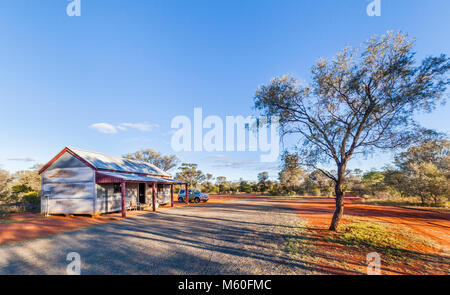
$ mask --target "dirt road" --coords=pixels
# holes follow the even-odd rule
[[[365,274],[367,249],[360,250],[332,243],[327,239],[328,227],[334,207],[333,199],[319,198],[307,198],[289,199],[245,196],[241,197],[212,198],[211,202],[204,204],[171,208],[161,208],[158,212],[135,216],[122,220],[92,225],[95,220],[71,218],[58,221],[64,226],[73,225],[70,232],[54,234],[64,230],[49,223],[40,231],[52,235],[12,244],[0,245],[0,274],[65,274],[68,263],[66,259],[68,253],[77,252],[81,255],[82,274],[315,274]],[[353,218],[381,221],[408,228],[418,235],[431,239],[442,247],[442,251],[422,252],[412,264],[383,265],[383,274],[416,274],[445,273],[449,266],[443,256],[447,256],[450,246],[450,215],[445,213],[386,206],[361,204],[357,198],[347,198],[343,223]],[[17,237],[30,235],[31,229],[40,229],[36,221],[27,221],[17,226],[26,232],[11,232]],[[285,249],[286,242],[290,239],[294,241],[295,258]],[[313,244],[312,252],[303,252],[304,243]],[[308,225],[302,225],[304,232],[295,236],[302,221],[307,221]],[[28,232],[26,226],[32,226]],[[13,226],[6,224],[5,228]]]
[[[135,216],[116,222],[98,225],[70,232],[13,244],[0,246],[0,274],[65,274],[68,263],[66,259],[68,253],[76,252],[81,255],[81,274],[295,274],[311,273],[313,269],[301,261],[289,258],[279,246],[283,243],[284,235],[277,230],[281,227],[294,227],[300,219],[294,209],[282,205],[276,206],[266,201],[232,200],[224,203],[211,203],[187,207],[179,207],[139,216]]]

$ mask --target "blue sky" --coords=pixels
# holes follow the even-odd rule
[[[114,155],[118,155],[149,147],[167,154],[174,153],[170,146],[172,118],[179,115],[193,116],[193,107],[202,107],[204,116],[251,115],[255,89],[274,77],[289,73],[302,80],[310,80],[310,67],[321,57],[331,57],[345,45],[357,46],[372,35],[390,30],[402,30],[417,39],[417,58],[444,53],[449,54],[450,2],[446,0],[382,0],[381,17],[367,17],[366,8],[370,1],[362,0],[331,1],[295,0],[221,1],[81,0],[81,17],[68,17],[66,11],[67,1],[3,0],[0,4],[0,139],[0,168],[12,171],[29,168],[36,163],[45,163],[66,145]],[[177,154],[183,162],[196,162],[203,171],[236,179],[255,179],[259,171],[266,170],[275,178],[278,163],[259,163],[259,152],[222,152],[215,153],[183,152]],[[417,116],[424,126],[448,133],[450,129],[450,107],[448,103],[431,114]],[[351,167],[365,170],[381,167],[392,159],[387,152],[368,159],[353,159]],[[106,123],[116,127],[116,133],[102,133],[89,126],[97,123]]]

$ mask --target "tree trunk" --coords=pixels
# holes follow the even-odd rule
[[[344,193],[343,189],[345,173],[345,166],[338,166],[338,172],[336,184],[335,183],[336,206],[335,210],[329,230],[334,231],[336,231],[339,225],[342,216],[344,211]]]

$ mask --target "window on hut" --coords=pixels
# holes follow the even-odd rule
[[[115,193],[121,193],[121,184],[119,183],[115,183],[113,184],[114,192]]]

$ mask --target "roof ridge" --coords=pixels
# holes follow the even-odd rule
[[[67,146],[68,149],[74,152],[78,151],[90,153],[99,155],[107,157],[112,157],[118,159],[129,161],[138,164],[142,164],[150,166],[150,167],[155,169],[163,174],[171,175],[166,171],[162,169],[151,163],[144,161],[135,159],[131,159],[123,157],[96,152],[82,149],[74,147],[71,147]],[[89,162],[91,162],[87,159],[84,159]],[[93,162],[91,164],[95,166]]]

